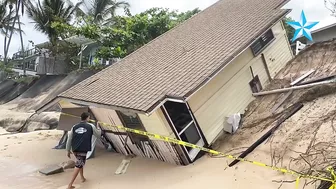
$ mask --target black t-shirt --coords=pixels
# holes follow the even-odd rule
[[[93,130],[92,126],[88,123],[84,122],[80,122],[73,127],[72,132],[72,142],[71,140],[72,150],[74,152],[80,152],[85,153],[89,151],[91,151]]]

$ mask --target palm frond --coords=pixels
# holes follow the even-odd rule
[[[96,0],[95,3],[94,8],[93,6],[94,12],[93,10],[93,15],[90,16],[92,16],[97,20],[101,20],[102,18],[102,14],[103,16],[105,12],[109,5],[110,5],[111,1],[112,0]]]
[[[8,35],[11,31],[16,32],[20,30],[15,26],[19,23],[17,23],[15,22],[16,18],[15,15],[15,11],[12,9],[8,9],[8,7],[12,2],[7,0],[5,1],[1,1],[0,8],[0,25],[1,33],[4,35]],[[21,22],[20,24],[22,24]]]
[[[113,5],[116,7],[128,7],[129,9],[130,5],[128,2],[124,1],[117,1],[116,3],[115,1]]]
[[[59,34],[57,32],[52,26],[52,22],[62,22],[70,24],[74,14],[78,9],[81,4],[81,1],[75,5],[69,0],[43,0],[42,2],[39,0],[35,3],[30,2],[24,3],[27,10],[27,14],[30,19],[34,21],[34,28],[39,31],[46,34],[51,42],[53,42],[57,39]]]
[[[116,11],[121,8],[125,9],[129,10],[127,9],[131,6],[130,5],[129,3],[125,1],[107,0],[90,0],[92,1],[87,0],[82,4],[86,7],[87,11],[86,12],[85,11],[86,15],[93,17],[95,21],[97,21],[101,23],[104,23],[111,19],[116,15]],[[128,11],[124,10],[126,11],[124,12],[130,12]]]
[[[73,11],[76,15],[76,17],[83,16],[85,15],[85,12],[80,8],[84,3],[84,1],[81,1],[77,3],[74,5],[74,11]]]

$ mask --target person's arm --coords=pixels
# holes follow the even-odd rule
[[[100,129],[99,129],[94,125],[90,123],[89,123],[91,126],[93,130],[93,135],[97,137],[98,138],[100,138],[102,133]]]
[[[73,127],[68,133],[68,137],[66,145],[67,155],[70,159],[71,149],[73,135]]]

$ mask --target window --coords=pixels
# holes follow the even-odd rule
[[[144,131],[145,131],[145,129],[142,123],[137,114],[133,113],[127,112],[116,111],[118,115],[118,116],[125,127],[128,128]],[[147,141],[149,140],[147,136],[145,136],[133,133],[129,133],[128,135],[129,135],[133,143],[138,144],[140,144],[141,141]]]
[[[260,54],[264,48],[265,48],[271,43],[274,38],[274,35],[271,29],[269,30],[264,34],[255,42],[251,45],[251,48],[254,55],[256,56]]]
[[[250,82],[249,84],[251,88],[252,92],[253,93],[257,93],[261,91],[262,90],[262,86],[258,76],[257,74]]]

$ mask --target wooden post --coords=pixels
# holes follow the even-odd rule
[[[79,69],[81,69],[82,65],[82,57],[83,49],[83,45],[81,45],[80,59],[79,64]]]
[[[250,70],[252,77],[253,80],[255,76],[254,75],[253,71],[252,66],[250,66]]]
[[[270,82],[272,81],[272,78],[270,74],[269,69],[267,65],[267,62],[264,54],[262,52],[261,56],[264,67],[267,75]]]
[[[310,75],[314,72],[316,71],[314,70],[310,70],[310,71],[301,76],[290,84],[292,86],[293,86],[299,83]]]
[[[279,93],[289,92],[288,91],[301,89],[310,88],[316,86],[324,85],[326,84],[335,83],[336,81],[336,79],[332,79],[334,80],[330,80],[321,82],[313,83],[305,85],[296,86],[287,88],[277,89],[274,90],[261,92],[257,93],[253,93],[253,96],[260,96],[272,94]]]

